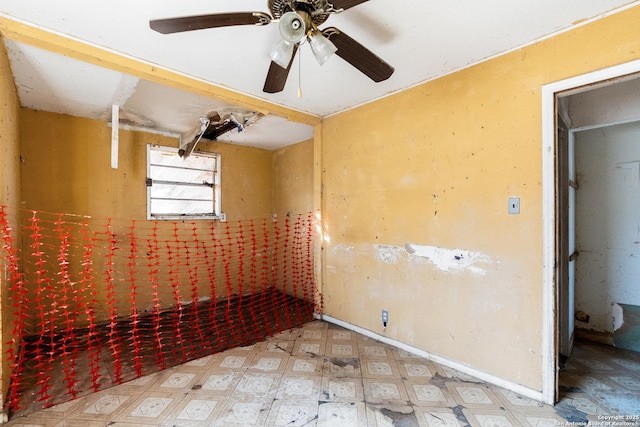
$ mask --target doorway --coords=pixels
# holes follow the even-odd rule
[[[627,123],[592,127],[572,132],[572,138],[575,142],[575,162],[578,175],[575,233],[580,253],[578,257],[575,282],[575,310],[576,336],[633,351],[640,351],[640,326],[633,312],[640,310],[640,261],[640,120]]]
[[[569,282],[570,258],[574,260],[576,255],[570,246],[569,199],[570,195],[569,162],[569,142],[572,138],[571,129],[576,125],[566,111],[567,97],[600,89],[637,78],[640,72],[640,60],[547,85],[542,88],[543,122],[543,223],[544,253],[543,278],[544,282],[543,379],[543,397],[546,403],[555,404],[559,397],[559,370],[561,354],[571,353],[574,313],[571,304],[576,299],[572,295],[573,289]],[[629,118],[615,118],[596,113],[593,117],[598,117],[610,122],[633,121]],[[630,110],[626,113],[640,119],[640,112]],[[562,131],[562,120],[567,121],[566,131]]]

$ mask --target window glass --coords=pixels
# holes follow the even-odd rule
[[[148,206],[148,219],[181,219],[186,217],[217,218],[220,211],[220,155],[214,153],[194,152],[187,158],[180,157],[177,149],[169,147],[148,146],[148,175],[147,184]]]

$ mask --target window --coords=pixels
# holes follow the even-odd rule
[[[153,146],[149,145],[147,151],[147,203],[148,219],[170,219],[201,218],[218,219],[220,212],[220,155],[214,153],[194,152],[185,159],[179,156],[177,148]]]

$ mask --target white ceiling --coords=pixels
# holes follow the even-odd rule
[[[185,143],[191,141],[200,127],[199,117],[206,117],[209,112],[216,111],[223,117],[225,112],[235,114],[239,119],[244,110],[213,99],[147,81],[17,42],[7,40],[6,45],[22,106],[36,110],[41,110],[107,121],[111,121],[112,105],[120,105],[119,123],[182,136]],[[233,130],[219,137],[218,140],[241,145],[248,145],[271,150],[313,138],[313,127],[272,115],[261,117],[255,124],[246,127],[242,132]]]
[[[283,93],[263,94],[262,89],[270,60],[268,54],[279,37],[277,24],[220,28],[163,35],[149,29],[148,20],[163,18],[235,11],[268,11],[267,0],[192,0],[188,2],[161,0],[115,0],[96,2],[81,0],[2,0],[0,15],[64,35],[242,93],[310,114],[325,117],[460,69],[623,7],[640,4],[626,0],[499,0],[479,1],[372,0],[332,16],[322,27],[336,26],[395,67],[395,73],[386,82],[374,83],[335,54],[323,67],[317,63],[306,45],[300,49],[300,61],[295,61]],[[183,133],[198,124],[198,117],[214,109],[232,108],[217,101],[144,81],[19,43],[6,40],[9,55],[22,104],[31,108],[89,117],[108,119],[112,104],[119,104],[130,119],[161,130]],[[243,132],[224,136],[228,141],[272,149],[311,138],[313,130],[310,126],[293,123],[278,117],[266,116]],[[299,85],[302,90],[303,97],[297,97]]]

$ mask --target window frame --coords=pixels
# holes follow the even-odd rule
[[[198,151],[194,151],[191,156],[211,157],[215,159],[215,167],[213,171],[213,184],[187,184],[190,186],[201,188],[206,186],[212,189],[213,212],[209,213],[152,213],[152,189],[154,181],[151,175],[152,162],[151,161],[151,151],[158,151],[174,155],[179,156],[179,149],[174,147],[162,146],[155,144],[148,144],[146,160],[147,170],[146,186],[147,188],[147,220],[221,220],[221,209],[221,157],[220,153]],[[164,185],[179,181],[169,181],[155,180]],[[188,162],[188,158],[183,160]],[[181,199],[171,199],[175,201]]]

